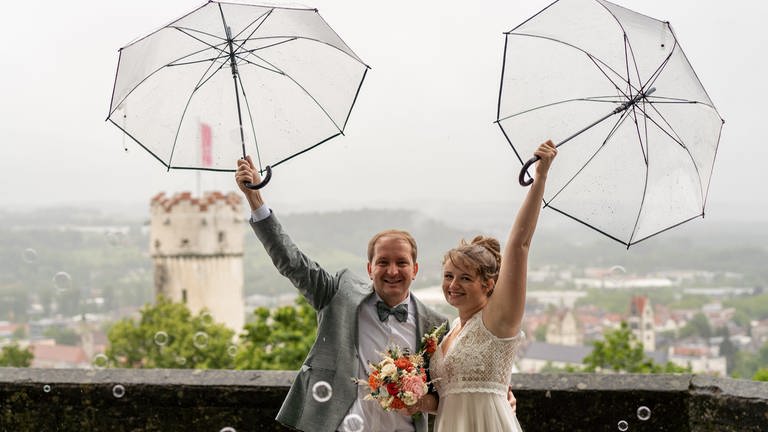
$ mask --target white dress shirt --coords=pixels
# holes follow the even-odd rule
[[[370,370],[369,363],[378,363],[387,347],[395,345],[415,351],[414,343],[416,336],[416,315],[415,306],[411,299],[410,294],[401,304],[408,304],[408,316],[405,322],[399,322],[393,315],[389,315],[385,321],[380,321],[375,304],[382,299],[375,293],[361,305],[358,314],[358,355],[360,363],[358,376],[363,382],[367,382]],[[411,418],[396,411],[384,411],[376,401],[362,399],[369,393],[368,385],[360,385],[358,389],[358,396],[347,415],[358,415],[364,420],[364,432],[413,432],[415,428]]]

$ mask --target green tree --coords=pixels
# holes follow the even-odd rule
[[[689,372],[691,368],[684,368],[669,362],[663,365],[656,364],[653,360],[645,355],[642,344],[637,339],[626,322],[622,322],[619,329],[605,331],[604,336],[604,341],[593,341],[593,351],[582,361],[585,365],[584,370],[588,372],[594,372],[600,370],[608,370],[618,372],[641,373],[672,373]]]
[[[761,368],[753,375],[752,379],[756,381],[764,381],[768,382],[768,368]]]
[[[735,356],[734,364],[731,376],[735,378],[741,378],[748,379],[754,376],[760,369],[764,369],[766,364],[768,364],[768,343],[766,343],[755,353],[744,351],[738,351]]]
[[[723,337],[723,341],[720,343],[719,348],[720,355],[726,358],[727,369],[727,373],[732,373],[736,360],[736,356],[738,349],[733,343],[730,339],[730,332],[726,326],[725,326],[717,330],[717,335]]]
[[[0,353],[0,366],[9,367],[29,367],[34,356],[30,348],[21,349],[18,343],[14,342],[3,347]]]
[[[255,320],[246,324],[241,339],[241,345],[236,360],[237,369],[294,370],[299,368],[315,340],[317,329],[317,320],[315,311],[303,297],[298,297],[295,306],[286,306],[271,310],[261,307],[254,310]]]
[[[108,359],[108,366],[142,368],[175,368],[224,369],[233,367],[237,347],[232,343],[234,331],[219,323],[214,323],[209,313],[203,310],[196,315],[192,314],[185,304],[172,302],[164,297],[158,296],[154,305],[147,304],[141,310],[141,316],[138,322],[130,318],[119,321],[108,331],[109,345],[105,353]]]

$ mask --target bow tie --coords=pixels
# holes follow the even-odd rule
[[[393,315],[399,322],[406,322],[408,315],[408,304],[400,304],[393,308],[389,308],[383,301],[378,301],[376,304],[377,311],[380,321],[386,321],[389,315]]]

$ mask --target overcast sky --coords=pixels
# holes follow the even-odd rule
[[[494,121],[497,102],[504,40],[503,34],[546,5],[549,0],[437,1],[391,0],[387,2],[320,0],[302,3],[316,8],[352,49],[371,67],[348,124],[346,134],[278,168],[266,191],[269,201],[304,207],[413,206],[436,202],[445,207],[470,201],[517,200],[525,191],[515,183],[519,165]],[[44,0],[8,3],[0,18],[0,136],[3,142],[0,163],[0,202],[6,209],[53,204],[108,202],[146,205],[154,193],[197,189],[195,174],[167,171],[155,160],[106,122],[119,47],[201,5],[197,0],[74,0],[65,2]],[[622,0],[617,3],[653,17],[670,21],[692,65],[725,122],[709,196],[708,214],[739,214],[750,219],[768,206],[765,137],[768,63],[766,59],[768,3],[750,0],[721,1],[707,0]],[[203,174],[202,189],[232,190],[232,174]]]

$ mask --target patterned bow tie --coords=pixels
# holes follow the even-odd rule
[[[383,301],[378,301],[376,304],[377,311],[379,318],[382,322],[387,320],[388,316],[392,315],[400,322],[404,322],[407,320],[408,312],[408,304],[400,304],[393,308],[389,308]]]

